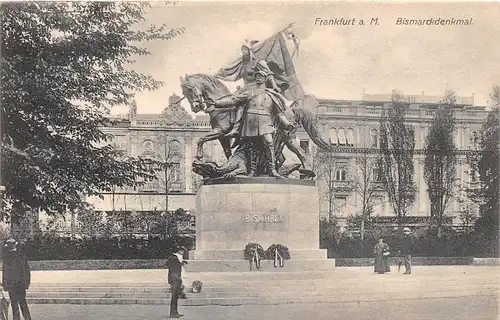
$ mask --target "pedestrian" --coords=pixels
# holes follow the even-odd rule
[[[168,282],[170,286],[171,290],[171,298],[170,311],[169,318],[178,318],[184,316],[178,312],[178,299],[183,295],[182,288],[182,274],[183,266],[188,262],[183,260],[183,255],[187,248],[180,246],[174,246],[173,252],[167,261],[168,275]]]
[[[382,237],[380,237],[379,242],[375,245],[374,250],[375,261],[374,262],[374,272],[376,272],[379,274],[383,274],[386,272],[390,272],[390,268],[388,258],[390,254],[390,249],[387,243],[385,243]]]
[[[402,240],[401,251],[403,256],[405,267],[405,275],[410,275],[412,270],[411,269],[412,265],[411,256],[413,252],[414,246],[413,238],[411,232],[411,230],[407,227],[406,226],[403,230],[404,235]]]
[[[9,294],[11,302],[13,316],[13,320],[20,320],[20,309],[25,320],[32,320],[26,299],[26,291],[29,287],[31,278],[31,274],[30,269],[26,255],[19,249],[19,245],[16,240],[11,238],[6,241],[3,248],[3,254],[2,286]]]

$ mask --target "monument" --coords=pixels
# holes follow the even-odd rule
[[[256,263],[258,254],[257,243],[265,250],[271,245],[280,245],[287,248],[290,258],[280,269],[299,271],[309,269],[332,269],[335,261],[327,259],[326,250],[319,249],[319,198],[314,173],[309,166],[307,157],[296,139],[296,129],[301,126],[319,148],[328,149],[329,145],[320,134],[313,109],[319,105],[313,96],[305,95],[296,78],[291,58],[284,43],[286,34],[290,32],[290,27],[261,43],[254,41],[241,45],[242,56],[227,68],[222,68],[215,76],[202,74],[187,75],[180,78],[183,95],[189,102],[193,112],[205,112],[209,115],[212,130],[198,141],[197,155],[193,162],[193,171],[203,177],[204,181],[197,194],[196,215],[196,250],[190,253],[189,271],[244,271],[249,269],[249,261],[245,259],[244,250],[250,245]],[[218,139],[228,160],[220,165],[203,157],[203,143]],[[243,80],[244,86],[232,94],[219,79],[228,81]],[[287,163],[283,153],[285,147],[297,155],[301,163]],[[296,170],[309,179],[294,179],[289,177]],[[259,267],[264,268],[271,266],[263,262]]]

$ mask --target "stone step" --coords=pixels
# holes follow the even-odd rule
[[[196,299],[203,298],[225,298],[258,297],[289,297],[305,295],[316,296],[331,295],[331,288],[306,288],[297,287],[293,288],[285,288],[281,289],[256,291],[237,290],[234,288],[227,290],[221,288],[217,290],[203,290],[199,293],[194,293],[187,291],[187,297]],[[103,291],[28,291],[28,298],[42,298],[48,296],[54,298],[123,298],[146,299],[170,299],[170,294],[166,288],[164,290],[155,292],[150,292],[146,290],[142,292],[132,291],[120,291],[118,292],[109,290]],[[474,292],[478,290],[493,290],[498,289],[498,285],[492,284],[464,284],[449,285],[420,288],[412,286],[405,286],[398,289],[399,294],[406,294],[418,290],[425,289],[425,292],[443,292],[452,291],[458,288],[466,292]],[[366,287],[360,286],[348,288],[341,288],[340,292],[350,295],[381,294],[393,293],[395,287],[388,285]],[[336,291],[339,288],[335,287]]]
[[[483,280],[481,281],[450,281],[442,282],[394,281],[354,283],[335,283],[331,282],[323,283],[317,283],[309,285],[297,284],[291,284],[287,285],[281,283],[261,285],[241,284],[228,283],[225,285],[220,284],[216,285],[203,286],[202,293],[214,293],[221,292],[233,294],[255,293],[266,294],[273,294],[277,292],[327,292],[332,288],[343,291],[350,292],[358,291],[367,292],[378,292],[390,290],[395,286],[401,289],[434,291],[447,290],[459,286],[464,288],[480,286],[485,287],[498,287],[498,282]],[[166,294],[170,292],[169,288],[165,286],[163,287],[145,287],[141,288],[135,287],[38,287],[29,288],[28,293],[37,294],[64,293],[90,293],[125,294]],[[190,286],[186,286],[186,291],[191,292]]]
[[[90,283],[113,284],[129,286],[139,282],[146,283],[150,286],[162,286],[166,282],[168,271],[164,269],[143,269],[139,270],[93,270],[49,271],[32,271],[32,285],[56,283],[58,285],[73,284],[86,285]],[[188,281],[198,280],[214,282],[218,281],[255,280],[270,280],[325,279],[339,279],[343,281],[347,279],[361,279],[360,282],[373,277],[373,267],[339,268],[325,271],[274,272],[274,268],[268,271],[258,270],[242,272],[189,272],[185,274]],[[500,274],[500,267],[476,266],[456,266],[452,267],[432,266],[414,268],[414,274],[407,279],[419,278],[426,279],[457,277],[465,279],[474,276],[492,277]],[[392,274],[397,274],[397,267],[392,267]],[[403,267],[399,274],[405,271]]]
[[[244,259],[244,252],[240,249],[235,249],[231,250],[195,250],[189,252],[189,261],[202,260],[214,260],[239,260]],[[289,253],[291,258],[294,260],[304,260],[323,259],[327,259],[327,249],[290,249]],[[262,260],[266,263],[271,260]],[[267,251],[267,248],[263,249]]]
[[[473,291],[456,290],[452,291],[444,291],[424,293],[412,291],[404,294],[398,292],[394,292],[375,295],[371,294],[355,295],[357,294],[342,294],[340,293],[317,296],[309,295],[301,295],[285,297],[255,297],[233,298],[193,298],[185,300],[180,300],[180,306],[197,306],[220,305],[228,306],[235,305],[262,305],[277,304],[300,303],[338,303],[353,302],[376,301],[385,301],[408,300],[478,296],[497,296],[497,290],[485,289],[478,289]],[[129,298],[56,298],[48,296],[39,298],[28,298],[28,304],[102,304],[108,305],[125,304],[162,305],[168,305],[171,300],[164,298],[145,299]]]
[[[416,286],[437,285],[450,284],[464,284],[471,283],[475,284],[482,283],[486,284],[491,283],[497,283],[500,279],[500,275],[495,276],[491,275],[487,277],[481,276],[447,277],[428,277],[424,278],[411,276],[406,276],[395,274],[391,274],[377,275],[375,274],[361,279],[352,278],[344,279],[316,279],[256,280],[239,279],[229,280],[219,280],[213,281],[207,280],[203,282],[203,288],[210,288],[268,288],[279,287],[277,288],[290,287],[323,287],[328,286],[347,287],[360,285],[363,286],[390,283],[396,284],[403,283]],[[151,290],[168,288],[167,281],[160,281],[156,283],[86,283],[82,284],[74,283],[50,283],[34,284],[29,288],[32,290],[46,290],[52,288],[58,290],[72,290],[76,289],[101,290],[102,288],[134,290],[142,290],[147,289]],[[190,281],[183,282],[188,287],[192,286]]]
[[[204,288],[218,287],[225,288],[231,287],[242,288],[267,288],[291,286],[307,287],[314,286],[320,287],[329,286],[334,286],[339,287],[360,285],[365,286],[380,283],[393,283],[397,284],[402,282],[416,286],[428,284],[435,285],[438,283],[490,283],[488,282],[498,283],[500,279],[500,274],[469,274],[447,275],[428,275],[424,276],[418,275],[405,276],[400,273],[390,273],[382,275],[375,274],[373,273],[364,274],[360,277],[348,277],[336,275],[315,278],[301,277],[297,274],[294,278],[288,277],[266,277],[264,273],[258,278],[244,275],[239,277],[215,278],[205,275],[205,277],[200,276]],[[96,290],[102,290],[98,288],[126,288],[128,289],[135,288],[138,290],[146,289],[164,288],[168,287],[166,279],[160,279],[159,281],[153,282],[87,282],[83,283],[71,282],[56,283],[42,282],[34,282],[30,289],[41,289],[52,288],[74,290],[71,288],[97,288]],[[191,274],[192,277],[185,280],[185,285],[189,287],[196,275]]]
[[[297,272],[308,270],[323,271],[331,271],[335,269],[335,259],[302,259],[300,260],[294,259],[284,261],[284,267],[274,267],[273,261],[267,260],[261,261],[261,267],[258,271],[270,271],[278,273]],[[228,272],[247,272],[251,269],[249,261],[245,260],[189,260],[185,270],[189,273],[194,272],[219,272],[223,273]],[[257,270],[254,266],[252,269]]]

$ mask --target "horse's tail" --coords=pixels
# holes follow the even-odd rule
[[[292,106],[292,110],[296,119],[296,122],[301,125],[308,134],[314,143],[319,147],[326,150],[330,150],[331,148],[330,144],[323,138],[321,134],[317,123],[317,119],[315,114],[308,110],[300,107]]]

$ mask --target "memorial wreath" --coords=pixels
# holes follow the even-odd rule
[[[260,269],[260,261],[266,257],[266,253],[261,245],[257,243],[251,243],[247,244],[244,250],[244,259],[250,261],[250,270],[254,264],[257,269]]]
[[[273,244],[267,249],[266,254],[268,259],[270,260],[274,260],[274,267],[278,266],[283,267],[284,265],[284,260],[286,260],[290,259],[290,255],[288,247],[284,245],[280,244]]]

